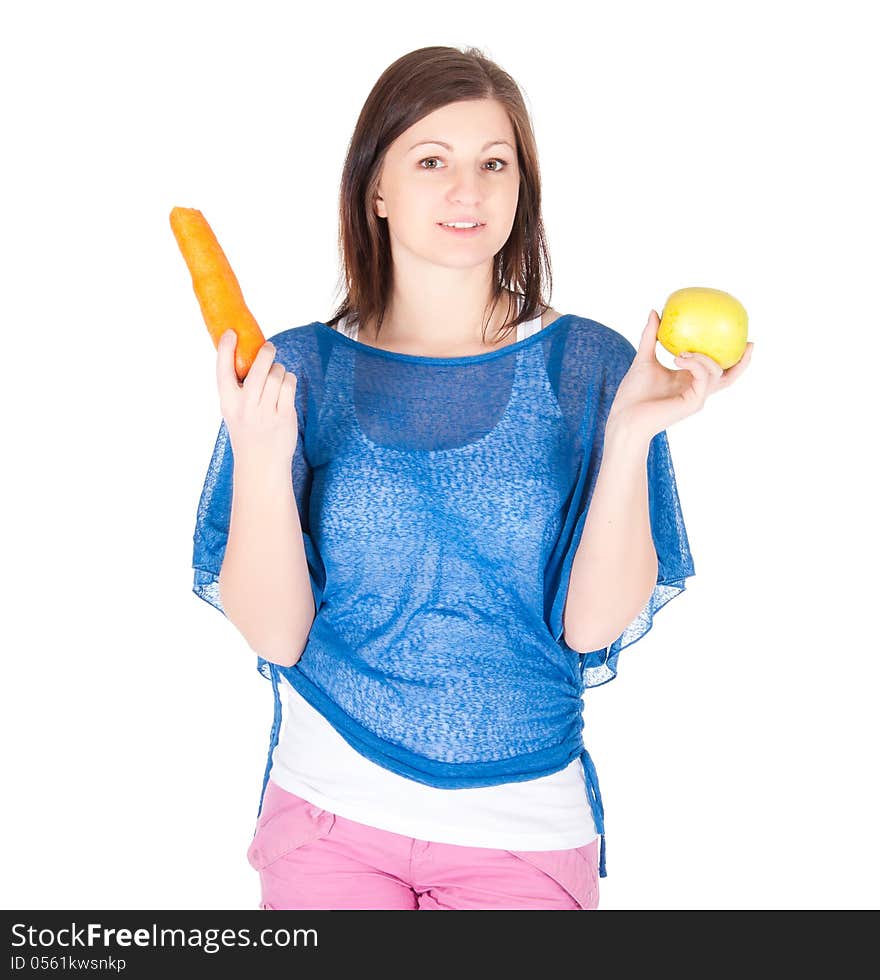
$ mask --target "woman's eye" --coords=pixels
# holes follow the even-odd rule
[[[497,163],[502,165],[501,168],[496,167],[492,168],[490,172],[500,172],[501,169],[506,168],[507,162],[499,158],[494,158],[488,163]],[[431,161],[437,161],[440,159],[436,157],[431,157],[429,158],[425,158],[419,161],[419,166],[423,169],[437,169],[437,167],[423,167],[422,165]]]

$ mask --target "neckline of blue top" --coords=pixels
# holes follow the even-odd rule
[[[353,339],[342,332],[329,326],[321,321],[315,321],[315,325],[331,333],[345,344],[349,345],[355,349],[389,359],[424,364],[454,365],[458,364],[477,363],[504,356],[512,352],[517,352],[537,340],[546,338],[551,332],[555,331],[562,322],[572,318],[573,314],[563,314],[546,326],[520,341],[505,346],[498,350],[481,354],[446,358],[407,354],[383,350]]]

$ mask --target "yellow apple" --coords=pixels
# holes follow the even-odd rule
[[[675,356],[684,351],[692,351],[704,354],[714,359],[722,368],[727,369],[739,361],[745,352],[748,338],[748,317],[745,309],[737,299],[725,291],[707,287],[686,287],[670,293],[662,312],[657,337],[662,346]]]

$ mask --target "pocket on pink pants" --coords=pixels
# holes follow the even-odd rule
[[[262,870],[293,850],[326,836],[335,822],[334,814],[282,789],[270,780],[267,785],[262,808],[255,832],[247,852],[247,859],[255,870]]]
[[[563,888],[577,903],[581,909],[592,910],[598,907],[599,894],[598,855],[598,838],[593,841],[578,848],[549,851],[508,851],[513,855],[541,870]]]

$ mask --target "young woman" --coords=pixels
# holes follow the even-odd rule
[[[727,372],[699,353],[667,370],[655,357],[658,318],[652,310],[638,350],[620,333],[593,320],[552,310],[543,300],[546,256],[537,151],[527,111],[515,81],[475,48],[428,47],[408,53],[384,71],[362,109],[343,170],[339,239],[348,291],[333,318],[287,329],[267,340],[242,385],[234,377],[232,331],[219,344],[217,364],[222,420],[198,509],[193,558],[195,593],[227,615],[258,655],[258,669],[274,686],[275,714],[249,861],[260,873],[263,909],[595,909],[604,868],[604,819],[596,772],[582,739],[584,690],[614,678],[620,651],[646,634],[658,609],[681,591],[694,571],[665,431],[742,373],[749,355]]]

